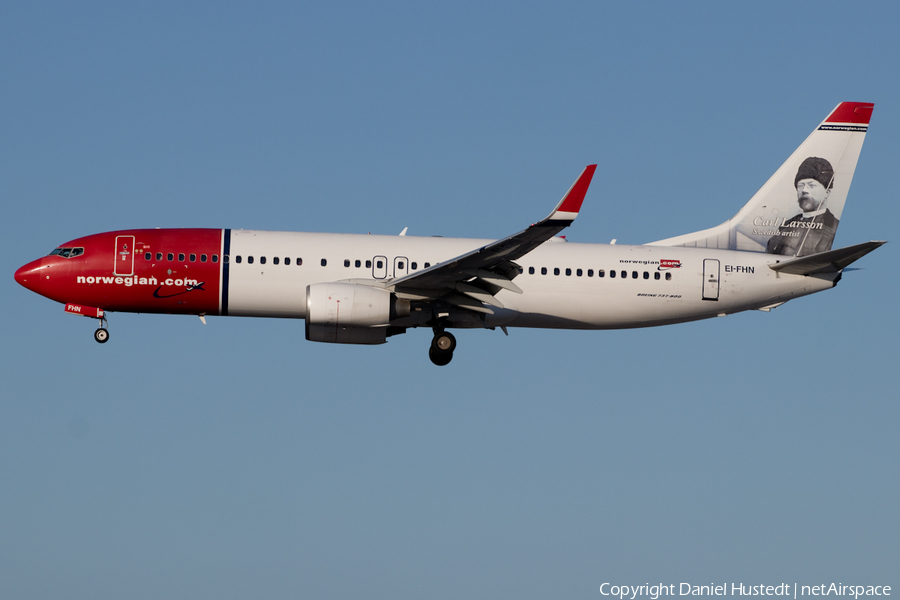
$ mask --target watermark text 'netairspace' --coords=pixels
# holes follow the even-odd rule
[[[845,585],[841,583],[806,585],[783,583],[776,585],[758,585],[739,583],[731,583],[694,585],[689,583],[644,585],[635,586],[627,585],[616,585],[606,582],[600,586],[600,593],[605,596],[613,596],[623,600],[635,600],[639,597],[647,597],[651,600],[657,600],[663,596],[777,596],[798,598],[804,596],[851,596],[856,600],[862,596],[891,596],[891,587],[880,585]]]

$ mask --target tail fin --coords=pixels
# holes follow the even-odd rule
[[[690,246],[762,252],[794,256],[805,256],[830,250],[857,163],[874,105],[870,103],[845,102],[838,105],[739,212],[730,220],[716,227],[651,243],[655,246]]]

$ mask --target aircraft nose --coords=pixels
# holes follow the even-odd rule
[[[21,285],[27,289],[39,293],[40,280],[40,274],[42,259],[38,259],[19,268],[15,273],[15,280]]]

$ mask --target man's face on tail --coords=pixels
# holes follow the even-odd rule
[[[831,193],[820,182],[815,179],[801,179],[796,185],[799,207],[805,212],[811,212],[817,210],[823,201]]]

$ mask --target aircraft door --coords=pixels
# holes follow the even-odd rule
[[[404,276],[408,273],[408,261],[406,257],[395,257],[393,265],[393,277],[396,278]]]
[[[703,265],[703,277],[702,300],[708,300],[717,301],[719,297],[720,261],[716,259],[705,259]]]
[[[383,279],[387,276],[388,268],[388,262],[385,256],[375,256],[372,261],[373,275],[374,279]]]
[[[119,276],[129,276],[133,275],[134,259],[134,236],[116,236],[116,251],[113,274]]]

